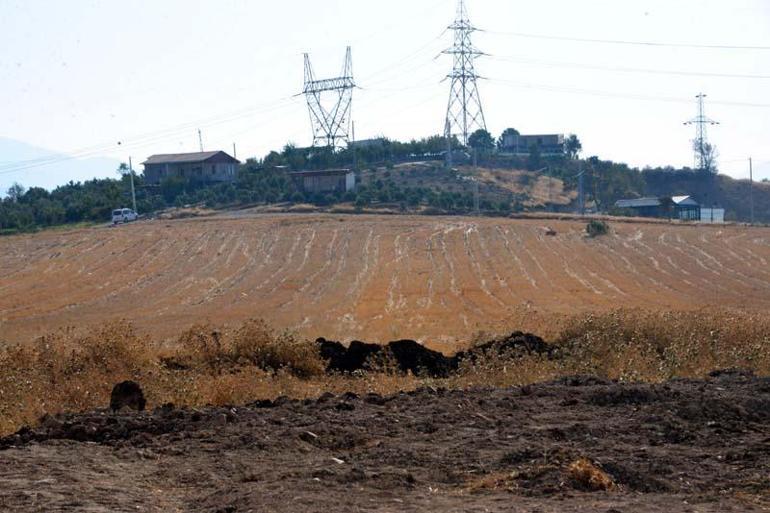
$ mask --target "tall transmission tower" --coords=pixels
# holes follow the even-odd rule
[[[450,94],[445,121],[445,136],[449,139],[453,135],[459,135],[462,143],[467,146],[469,135],[476,129],[487,129],[482,106],[476,82],[479,77],[475,71],[474,62],[476,58],[484,54],[474,47],[471,40],[471,36],[477,29],[470,24],[464,0],[459,0],[456,20],[447,28],[454,31],[454,45],[442,53],[453,55],[453,70],[447,77],[451,80]]]
[[[715,168],[714,162],[715,156],[715,150],[713,146],[708,143],[707,130],[707,125],[718,125],[719,123],[709,118],[705,114],[705,99],[707,95],[701,93],[696,96],[697,100],[698,110],[697,116],[691,120],[684,123],[686,125],[694,125],[696,128],[696,135],[693,141],[694,157],[695,167],[701,171],[713,171]]]
[[[345,61],[341,76],[336,78],[317,80],[314,74],[308,53],[304,54],[304,86],[303,93],[306,97],[308,105],[313,133],[313,146],[322,145],[334,148],[343,146],[349,139],[350,118],[352,107],[352,92],[356,85],[353,78],[351,48],[347,47]],[[327,97],[331,97],[334,101],[325,101]]]

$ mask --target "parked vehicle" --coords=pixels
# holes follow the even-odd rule
[[[112,224],[125,223],[135,221],[138,219],[138,214],[134,210],[126,208],[121,209],[117,209],[112,212]]]

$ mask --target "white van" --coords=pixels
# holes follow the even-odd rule
[[[138,220],[138,214],[131,209],[124,208],[122,209],[117,209],[112,212],[112,223],[114,224],[130,222]]]

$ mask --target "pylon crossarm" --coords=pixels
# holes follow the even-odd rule
[[[304,94],[339,90],[340,89],[356,88],[356,84],[351,77],[341,77],[339,78],[319,80],[306,83],[303,92]]]

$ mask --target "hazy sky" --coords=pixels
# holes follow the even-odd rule
[[[451,57],[438,55],[452,40],[445,28],[454,18],[456,0],[325,1],[187,0],[0,0],[0,136],[79,156],[107,156],[139,162],[151,154],[198,150],[197,128],[202,128],[205,148],[230,150],[237,143],[238,157],[259,156],[290,141],[305,147],[312,139],[305,99],[293,96],[303,88],[303,52],[309,52],[318,78],[339,75],[346,45],[353,46],[354,77],[361,88],[353,93],[357,139],[382,135],[403,140],[441,132],[450,84],[441,80],[451,68]],[[477,69],[487,79],[479,84],[489,130],[496,136],[509,125],[525,133],[577,133],[587,154],[640,166],[691,165],[693,129],[682,124],[695,115],[695,94],[708,93],[707,114],[722,123],[708,132],[719,151],[722,171],[737,177],[747,177],[746,157],[754,155],[757,177],[770,177],[770,50],[695,48],[681,45],[770,46],[770,0],[536,0],[467,0],[471,21],[482,30],[474,35],[475,45],[491,55],[477,60]],[[572,41],[530,36],[675,43],[673,47]],[[46,174],[46,166],[33,171]]]

